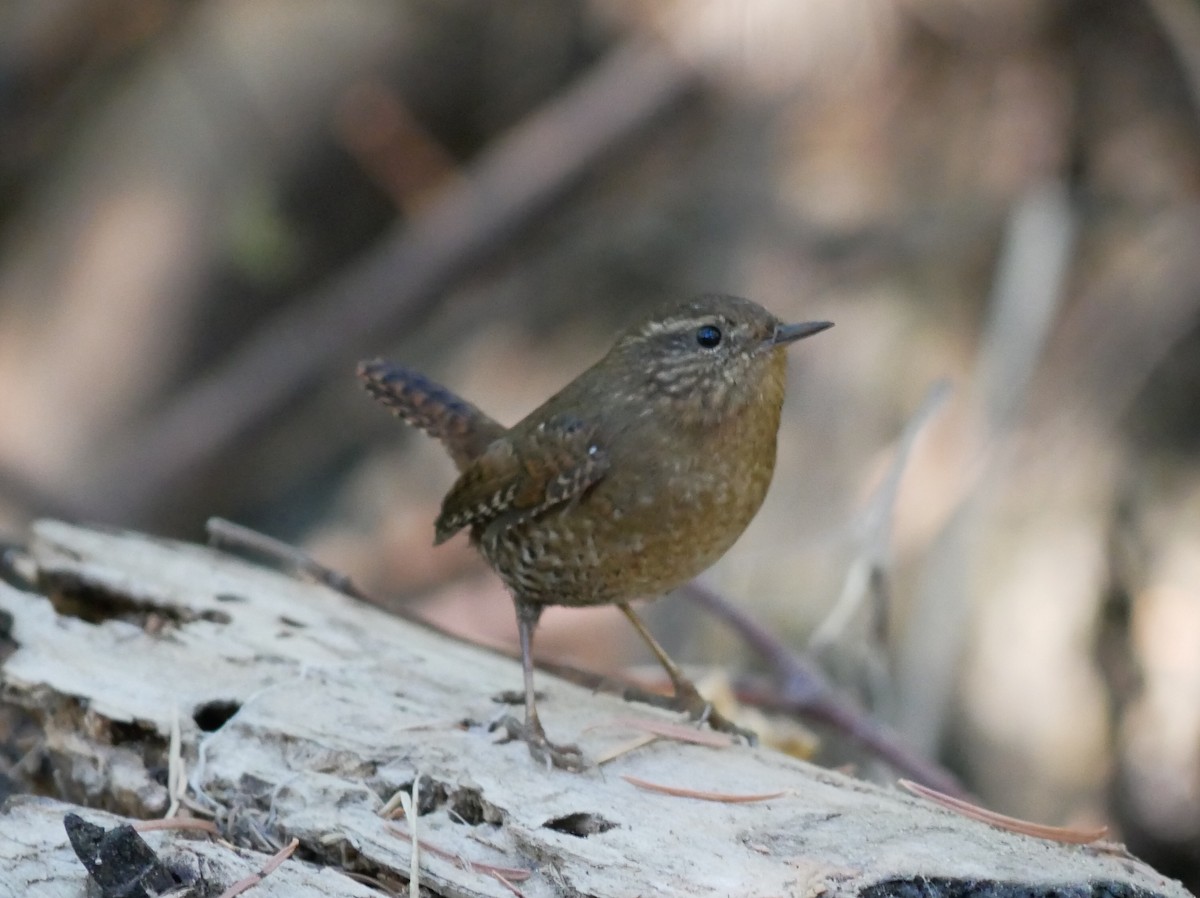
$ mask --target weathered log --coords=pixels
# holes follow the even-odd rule
[[[833,773],[766,749],[655,741],[578,774],[540,768],[521,744],[498,744],[487,723],[504,710],[492,696],[520,685],[517,662],[387,614],[340,594],[198,546],[45,521],[36,527],[28,555],[37,591],[0,584],[0,620],[11,616],[12,651],[0,670],[4,702],[25,708],[40,720],[59,801],[18,796],[0,811],[0,895],[82,895],[86,875],[62,828],[67,811],[109,828],[125,818],[162,817],[171,803],[168,776],[173,728],[186,771],[187,803],[216,817],[237,848],[192,833],[156,832],[145,839],[197,894],[212,894],[260,867],[275,847],[297,837],[298,855],[253,887],[252,896],[380,894],[348,877],[353,874],[401,891],[411,871],[410,821],[381,818],[383,805],[419,780],[419,879],[428,894],[443,896],[557,896],[1074,895],[1187,896],[1186,890],[1140,863],[1103,847],[1061,845],[989,827],[908,796]],[[577,742],[590,758],[600,758],[636,735],[623,720],[674,721],[666,712],[600,695],[542,674],[543,714],[552,738]],[[634,786],[623,777],[731,795],[776,797],[736,804],[659,794]]]

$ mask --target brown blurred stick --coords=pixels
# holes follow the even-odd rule
[[[910,750],[899,735],[841,696],[817,668],[788,647],[747,613],[696,581],[681,589],[682,593],[730,626],[752,647],[759,652],[773,669],[773,683],[757,679],[746,679],[737,683],[736,691],[739,699],[760,708],[827,723],[851,738],[899,771],[942,792],[957,796],[964,795],[962,787],[948,770]]]
[[[173,487],[339,362],[365,350],[375,335],[415,323],[434,309],[442,291],[526,224],[609,151],[652,122],[689,90],[697,76],[653,44],[632,43],[616,48],[585,77],[492,146],[419,217],[397,228],[350,270],[293,305],[233,350],[219,366],[184,389],[164,411],[132,428],[108,464],[87,504],[90,514],[119,522],[137,519],[169,495]]]
[[[349,576],[321,564],[305,552],[287,543],[250,528],[219,517],[210,517],[205,524],[210,547],[219,549],[244,551],[256,554],[310,581],[321,583],[347,596],[365,601],[373,601],[355,585]]]

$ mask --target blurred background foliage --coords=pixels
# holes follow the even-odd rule
[[[801,651],[824,619],[818,654],[843,684],[996,809],[1059,824],[1107,823],[1143,857],[1197,888],[1200,872],[1200,9],[1194,0],[435,0],[11,0],[0,8],[0,528],[15,543],[35,516],[55,515],[202,539],[205,518],[220,514],[299,544],[393,606],[403,605],[473,638],[509,646],[515,631],[508,598],[463,541],[433,551],[431,521],[453,472],[440,450],[387,417],[355,384],[354,361],[380,353],[425,370],[511,423],[605,351],[615,329],[646,304],[707,289],[751,296],[786,318],[832,318],[839,327],[794,351],[778,471],[764,512],[706,581]],[[601,671],[645,661],[618,614],[604,610],[548,613],[539,646],[545,656]],[[683,660],[737,672],[757,663],[726,631],[676,596],[652,606],[652,624]],[[865,603],[838,606],[838,595],[864,594],[852,576],[866,558],[877,577]],[[941,380],[953,386],[947,402],[917,413]]]

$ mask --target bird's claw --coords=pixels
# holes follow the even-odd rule
[[[572,772],[580,772],[585,769],[586,765],[581,749],[572,744],[558,745],[549,741],[539,723],[533,725],[520,721],[509,714],[492,723],[491,730],[503,730],[505,737],[502,742],[521,741],[526,744],[533,759],[548,769],[557,768]]]
[[[690,682],[676,683],[676,693],[675,698],[681,710],[685,711],[691,719],[699,724],[707,724],[712,730],[725,733],[745,741],[750,746],[758,745],[758,737],[756,733],[735,724],[717,710],[710,701],[706,700]]]
[[[700,722],[706,722],[712,730],[726,733],[736,738],[742,739],[748,746],[754,746],[758,744],[758,736],[754,731],[738,726],[713,708],[710,703],[706,703],[708,708],[707,713]]]

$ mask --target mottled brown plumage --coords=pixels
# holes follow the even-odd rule
[[[577,768],[581,758],[572,746],[553,746],[542,732],[534,700],[530,646],[538,617],[545,605],[619,605],[669,672],[683,706],[721,728],[735,729],[711,711],[638,620],[629,602],[664,594],[709,567],[735,542],[760,507],[772,477],[786,372],[786,344],[831,326],[827,321],[787,326],[755,303],[735,297],[709,295],[658,310],[623,332],[607,355],[509,430],[458,396],[416,372],[379,361],[362,363],[358,372],[370,392],[405,420],[443,442],[461,473],[446,497],[435,527],[438,544],[464,528],[513,595],[521,631],[526,693],[526,724],[509,723],[509,732],[526,740],[535,756],[564,767]]]

